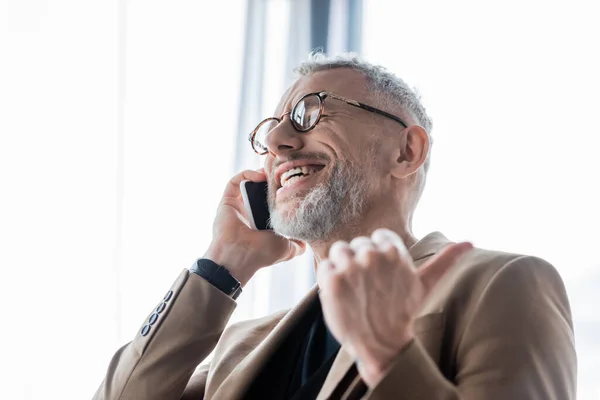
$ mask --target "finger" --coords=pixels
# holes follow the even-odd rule
[[[303,249],[307,248],[306,247],[306,243],[302,241],[297,239],[289,238],[288,240],[293,243],[297,246]]]
[[[409,256],[409,252],[402,239],[397,233],[391,230],[385,228],[381,228],[374,231],[372,235],[372,239],[376,238],[379,239],[386,239],[393,243],[399,250],[403,256]]]
[[[349,246],[355,252],[354,258],[354,262],[359,265],[363,267],[368,267],[372,265],[377,262],[378,257],[380,257],[379,251],[376,245],[367,237],[362,236],[354,238],[350,243]]]
[[[450,269],[456,264],[460,257],[472,249],[473,245],[468,242],[462,242],[464,243],[453,244],[446,247],[437,254],[428,262],[420,268],[419,267],[418,275],[425,289],[426,296],[431,290],[444,275]]]
[[[376,229],[371,236],[371,240],[378,248],[389,262],[396,262],[400,260],[407,262],[413,262],[404,243],[399,236],[392,231],[387,229]]]
[[[344,241],[336,241],[331,247],[329,251],[329,259],[334,263],[337,270],[342,270],[348,268],[352,264],[355,253],[348,243]]]
[[[270,235],[274,235],[275,239],[273,240],[269,239],[269,248],[263,250],[270,252],[271,254],[278,255],[277,262],[288,261],[304,253],[306,249],[306,246],[303,242],[281,236],[271,231],[259,231],[258,234]]]
[[[318,267],[316,273],[317,282],[320,288],[326,288],[330,279],[331,275],[335,272],[335,266],[330,260],[326,259],[319,262]]]
[[[294,239],[287,239],[288,241],[290,257],[286,259],[286,261],[295,258],[295,257],[303,254],[306,250],[306,245],[304,242]]]
[[[267,177],[262,167],[260,170],[245,170],[239,173],[232,178],[227,184],[223,194],[223,198],[233,197],[234,198],[238,198],[241,194],[239,187],[242,181],[247,180],[255,182],[261,182],[266,181]]]
[[[247,213],[244,205],[243,200],[235,198],[229,197],[224,197],[221,201],[219,205],[219,207],[230,207],[234,209],[239,213],[241,217],[243,217],[247,222],[248,218]]]
[[[377,248],[370,238],[364,236],[360,236],[353,239],[349,244],[350,249],[357,255],[366,251],[371,250],[376,250]]]

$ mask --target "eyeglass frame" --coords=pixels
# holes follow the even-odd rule
[[[281,123],[286,115],[291,115],[299,104],[307,97],[317,95],[320,101],[319,106],[319,111],[318,116],[314,123],[307,129],[299,129],[295,120],[290,117],[290,121],[294,129],[299,132],[305,133],[313,129],[319,123],[322,116],[328,116],[324,112],[324,102],[329,97],[344,102],[349,105],[387,117],[399,123],[405,128],[409,127],[403,120],[396,116],[387,112],[360,102],[340,96],[330,92],[322,91],[309,93],[304,95],[297,101],[289,112],[284,113],[279,117],[268,117],[261,121],[249,135],[248,140],[249,140],[253,150],[260,155],[264,155],[268,153],[268,150],[262,153],[257,151],[254,145],[254,137],[262,125],[269,121],[273,120],[277,122],[277,124]]]

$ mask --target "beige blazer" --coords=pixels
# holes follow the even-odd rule
[[[425,400],[459,399],[482,400],[534,399],[545,400],[574,400],[576,389],[576,360],[571,313],[563,282],[554,267],[539,258],[479,249],[475,249],[447,274],[434,290],[416,322],[416,339],[400,352],[388,374],[376,387],[367,389],[353,367],[353,361],[342,345],[317,399],[341,398]],[[150,314],[134,339],[116,352],[94,399],[161,399],[226,400],[243,398],[246,390],[317,294],[315,286],[294,309],[225,327],[237,303],[196,275],[184,269],[157,308],[162,311],[155,318]],[[409,250],[417,267],[450,242],[438,232],[426,236]],[[197,367],[214,349],[211,363]]]

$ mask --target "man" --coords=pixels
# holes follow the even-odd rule
[[[553,266],[538,258],[473,248],[469,243],[453,243],[437,232],[418,240],[411,232],[412,216],[423,189],[429,163],[431,122],[415,94],[398,78],[384,70],[346,54],[337,58],[315,57],[298,68],[299,78],[284,94],[274,116],[262,122],[249,138],[255,151],[265,156],[264,169],[239,173],[227,185],[214,222],[212,242],[203,258],[181,274],[158,307],[152,312],[132,342],[118,350],[94,399],[339,399],[527,399],[562,400],[575,399],[576,365],[571,314],[563,283]],[[292,310],[225,327],[235,305],[235,297],[258,269],[301,255],[308,244],[314,252],[318,285]],[[272,232],[249,229],[239,189],[241,180],[268,181]],[[214,349],[211,365],[196,366]]]

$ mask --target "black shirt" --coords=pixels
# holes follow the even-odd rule
[[[312,399],[316,398],[324,382],[333,362],[340,348],[340,345],[328,329],[323,316],[320,301],[317,299],[313,316],[314,319],[308,332],[303,342],[302,348],[297,357],[293,374],[287,392],[286,398],[293,399]]]
[[[318,297],[284,340],[275,353],[259,374],[244,398],[249,399],[254,399],[311,400],[316,398],[339,350],[340,346],[327,327],[324,320],[320,302]]]

